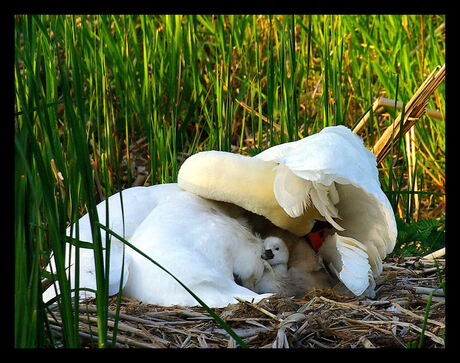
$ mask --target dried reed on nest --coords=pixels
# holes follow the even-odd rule
[[[375,299],[343,296],[330,289],[312,291],[300,299],[273,297],[263,300],[257,304],[241,302],[216,311],[250,348],[348,348],[403,347],[419,341],[423,330],[423,347],[444,347],[445,321],[445,299],[443,290],[437,289],[444,277],[445,259],[438,259],[435,266],[432,260],[411,257],[400,259],[392,259],[384,263],[384,270],[377,282]],[[168,307],[149,305],[130,298],[122,298],[116,347],[159,348],[233,348],[238,344],[200,307]],[[87,305],[80,306],[80,329],[82,342],[97,345],[97,320],[95,303],[89,300]],[[57,337],[60,333],[60,318],[56,313],[50,319],[52,329]],[[114,322],[115,298],[109,315],[110,339]],[[432,292],[432,302],[426,320],[425,313],[428,296]]]

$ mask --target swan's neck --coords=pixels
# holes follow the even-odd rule
[[[186,160],[179,171],[178,178],[178,185],[183,189],[205,198],[232,203],[254,213],[264,216],[277,226],[288,230],[298,235],[305,235],[310,231],[313,225],[313,218],[321,217],[316,209],[312,208],[300,217],[292,218],[280,207],[274,195],[273,186],[276,171],[273,170],[277,163],[248,157],[242,155],[225,152],[208,151],[195,154]]]
[[[273,184],[275,173],[272,169],[277,164],[230,153],[209,151],[196,154],[186,160],[179,171],[178,184],[181,188],[206,198],[215,200],[228,202],[236,204],[254,213],[262,214],[262,210],[273,209],[277,204],[273,191]]]

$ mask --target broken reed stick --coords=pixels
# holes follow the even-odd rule
[[[396,302],[392,302],[392,305],[398,310],[405,314],[421,321],[425,321],[425,317],[424,316],[420,316],[409,310],[404,308]],[[445,324],[444,324],[441,322],[435,320],[429,319],[427,319],[427,322],[432,324],[440,326],[441,328],[445,328]]]
[[[281,322],[281,320],[275,315],[271,313],[265,309],[254,304],[248,301],[242,299],[238,297],[235,297],[235,299],[242,303],[243,303],[259,311],[273,319],[279,322]]]
[[[372,113],[376,113],[380,107],[396,108],[400,111],[402,109],[404,104],[400,101],[396,101],[382,96],[375,101],[372,106]],[[371,110],[368,110],[353,130],[353,133],[358,133],[361,129],[367,122],[369,119],[371,114]],[[426,108],[426,113],[431,117],[440,120],[445,121],[445,114],[437,110],[427,109]]]
[[[380,325],[397,325],[410,328],[418,332],[423,334],[428,337],[435,342],[441,345],[445,346],[444,340],[427,330],[423,331],[423,329],[411,323],[398,321],[394,320],[388,321],[379,321],[361,320],[357,320],[345,317],[341,318],[349,322],[370,327],[383,333],[387,335],[395,337],[393,333],[389,330],[378,327]]]
[[[409,175],[408,180],[409,184],[409,188],[415,192],[415,194],[409,196],[409,200],[413,199],[414,203],[413,217],[416,222],[419,214],[420,203],[419,198],[419,194],[417,194],[418,188],[417,178],[414,178],[415,174],[416,158],[415,131],[413,126],[405,136],[406,146],[406,151],[408,154],[408,169]]]
[[[443,257],[445,254],[445,247],[444,247],[440,249],[422,257],[422,260],[434,260],[438,258]]]
[[[376,156],[378,164],[385,158],[390,151],[391,146],[397,141],[399,137],[404,135],[426,111],[426,106],[430,97],[435,90],[445,78],[445,64],[442,66],[437,66],[433,72],[426,79],[406,105],[404,110],[385,131],[374,146],[373,151]],[[401,123],[403,128],[401,129]]]
[[[419,286],[415,286],[414,289],[415,293],[418,294],[428,294],[432,293],[433,296],[438,296],[445,297],[444,290],[441,288],[434,289],[430,287]]]
[[[247,110],[252,113],[254,113],[255,116],[260,117],[265,122],[270,124],[271,122],[267,117],[261,114],[243,102],[236,99],[234,100],[241,106]],[[278,130],[276,131],[281,131],[281,126],[275,122],[273,120],[273,127],[274,127]]]
[[[270,121],[267,117],[261,114],[243,102],[238,100],[239,99],[235,99],[235,100],[239,105],[255,115],[255,116],[259,117],[265,122],[271,125],[279,132],[281,132],[281,125],[275,122]],[[303,136],[301,132],[302,128],[298,131],[299,138],[303,138]],[[254,142],[254,138],[248,138],[244,140],[246,141],[251,140]],[[283,131],[285,135],[288,135],[288,132],[285,128]]]

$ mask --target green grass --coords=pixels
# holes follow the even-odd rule
[[[53,252],[57,262],[55,274],[63,291],[59,306],[63,321],[63,345],[78,348],[78,309],[74,308],[65,271],[65,228],[87,212],[97,231],[96,204],[117,191],[130,187],[135,180],[138,157],[145,161],[149,184],[175,182],[182,160],[197,151],[211,149],[241,152],[252,155],[272,145],[297,139],[319,131],[325,126],[342,124],[352,127],[380,95],[406,103],[431,70],[445,62],[445,36],[441,26],[446,21],[442,15],[290,15],[286,16],[230,15],[81,16],[73,15],[16,15],[15,20],[15,61],[15,347],[54,346],[41,297],[42,268]],[[443,235],[430,245],[430,238],[444,232],[445,134],[444,122],[425,116],[415,124],[417,147],[415,177],[421,192],[415,192],[408,184],[408,163],[404,140],[400,143],[394,159],[389,155],[380,167],[382,186],[402,222],[399,226],[405,233],[400,236],[395,253],[404,254],[411,239],[420,240],[431,250],[443,243]],[[103,265],[102,241],[110,236],[101,230],[94,245],[97,274],[101,287],[98,291],[99,347],[107,346],[107,290],[103,286],[107,272]],[[385,128],[399,113],[389,108],[384,115],[375,113],[360,133],[368,147],[372,146]],[[428,104],[429,108],[445,111],[445,87],[442,83]],[[413,220],[435,220],[416,230],[410,230]],[[421,209],[414,209],[414,197],[419,194]],[[256,112],[247,111],[235,101],[243,102]]]

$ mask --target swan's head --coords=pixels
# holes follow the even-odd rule
[[[266,260],[272,266],[280,264],[287,264],[289,257],[289,251],[286,245],[283,240],[277,237],[273,236],[268,236],[264,241],[264,251],[261,257]]]

